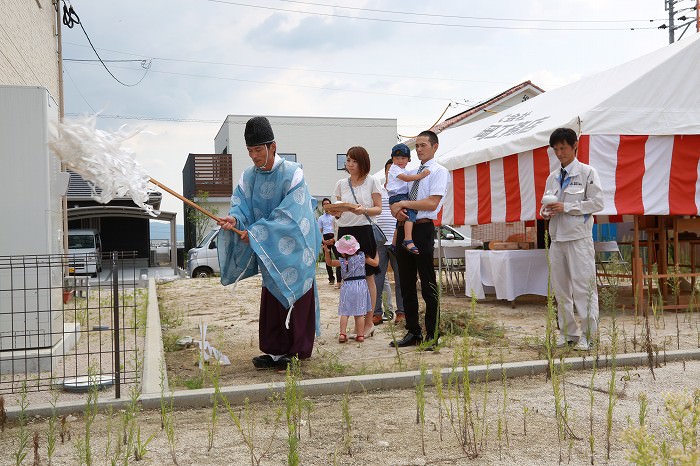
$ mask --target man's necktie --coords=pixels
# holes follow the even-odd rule
[[[418,180],[414,181],[409,193],[409,200],[416,200],[420,182],[422,180]],[[420,174],[425,168],[425,165],[421,164],[416,174]]]
[[[564,168],[561,168],[560,171],[560,186],[563,186],[565,178],[566,178],[567,172]]]

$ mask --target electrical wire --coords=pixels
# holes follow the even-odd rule
[[[256,80],[200,74],[186,73],[157,70],[150,69],[151,74],[152,73],[200,78],[212,79],[239,82],[245,83],[260,84],[310,89],[324,90],[338,92],[344,92],[386,96],[403,97],[432,100],[449,101],[453,99],[446,97],[438,97],[384,92],[356,89],[349,89],[327,86],[316,86],[305,84],[296,84],[281,82]],[[78,64],[90,64],[92,63],[76,62]],[[118,66],[112,68],[117,68],[130,69]]]
[[[436,81],[459,82],[497,84],[508,84],[508,81],[496,81],[465,79],[409,75],[401,75],[370,73],[353,72],[349,71],[329,70],[305,68],[275,66],[271,65],[253,65],[249,64],[200,60],[184,59],[154,56],[150,60],[157,61],[187,63],[198,64],[215,65],[239,67],[257,69],[263,69],[285,71],[295,71],[315,73],[323,73],[345,75],[387,78],[394,78],[414,79]],[[103,51],[142,57],[146,54],[141,54],[111,49],[99,48]],[[64,41],[64,44],[87,48],[87,45]],[[88,59],[64,59],[64,61],[83,62],[88,62],[92,60]],[[143,61],[139,59],[135,60],[125,60],[128,61]],[[104,62],[115,61],[119,60],[105,60]]]
[[[221,120],[199,119],[172,117],[144,116],[140,115],[130,115],[108,114],[99,113],[92,116],[101,119],[128,120],[145,121],[155,121],[179,123],[221,124]],[[332,122],[333,127],[342,127],[355,128],[359,127],[384,128],[390,128],[396,125],[389,123],[385,124],[377,123],[376,120],[382,120],[378,117],[370,122],[364,123],[360,121],[355,121],[351,123]],[[322,123],[304,122],[276,122],[274,126],[312,127],[327,127],[331,124],[327,122]],[[75,112],[67,112],[65,116],[75,117],[84,116],[83,114]],[[227,117],[227,121],[244,124],[247,120],[232,120]],[[393,121],[395,119],[385,119]],[[408,125],[412,127],[417,125]]]
[[[635,27],[613,28],[557,28],[525,26],[507,26],[439,23],[394,19],[364,17],[330,13],[310,12],[291,9],[249,4],[227,0],[206,0],[209,2],[237,6],[268,10],[327,17],[333,17],[349,19],[390,23],[458,28],[477,29],[520,30],[562,31],[618,31],[627,30],[656,29],[656,27]]]
[[[82,93],[79,87],[72,77],[70,73],[66,67],[64,65],[63,70],[66,73],[76,90],[76,91],[88,107],[91,109],[92,113],[96,113],[95,109],[90,104]]]
[[[449,108],[453,106],[454,105],[451,101],[445,108],[441,115],[438,118],[432,125],[427,128],[433,129],[441,120],[446,113]],[[401,138],[406,139],[412,139],[417,137],[417,135],[413,136],[407,136],[399,134],[398,136]]]
[[[617,19],[595,20],[580,20],[558,19],[532,19],[499,17],[486,17],[438,14],[410,12],[394,10],[389,10],[366,8],[306,1],[294,0],[277,0],[282,2],[298,4],[318,6],[369,12],[406,15],[415,16],[456,19],[485,20],[492,21],[533,22],[573,23],[614,23],[637,22],[646,22],[663,21],[666,19]]]
[[[79,17],[71,5],[67,6],[66,1],[63,0],[63,24],[72,29],[76,23],[78,24],[82,30],[90,46],[104,68],[112,78],[120,84],[126,87],[134,87],[141,83],[150,69],[152,63],[148,60],[142,60],[142,66],[144,72],[140,79],[136,83],[130,84],[125,83],[119,79],[114,75],[100,56],[93,44]]]

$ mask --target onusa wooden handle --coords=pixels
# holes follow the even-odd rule
[[[150,182],[174,196],[181,200],[190,206],[196,209],[205,215],[211,218],[218,223],[222,219],[216,216],[207,210],[173,190],[164,185],[158,181],[151,177],[149,180]],[[244,231],[234,228],[232,229],[236,234],[242,235]]]

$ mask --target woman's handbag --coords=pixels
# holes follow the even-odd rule
[[[374,238],[377,245],[383,245],[387,243],[388,239],[379,226],[365,213],[364,215],[367,219],[372,227]],[[356,203],[359,204],[359,203],[355,195],[354,190],[351,183],[351,179],[348,177],[348,182],[351,192]]]

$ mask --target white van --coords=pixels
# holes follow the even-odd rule
[[[100,235],[95,229],[76,229],[74,230],[68,230],[68,253],[69,273],[77,275],[80,274],[87,274],[94,277],[102,270],[101,257],[102,252]]]
[[[198,277],[205,278],[220,273],[217,250],[217,239],[220,228],[216,228],[207,234],[197,246],[188,251],[187,262],[187,267],[188,275],[192,278]]]

